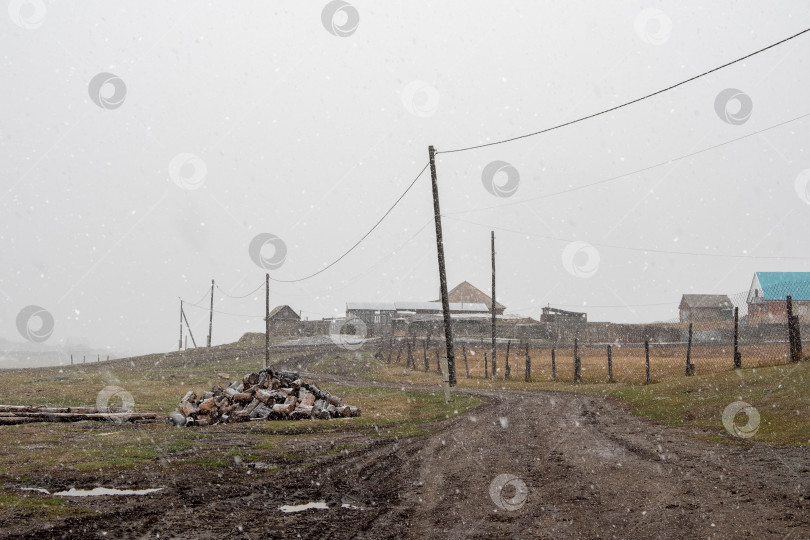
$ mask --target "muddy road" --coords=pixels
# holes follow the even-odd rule
[[[315,459],[305,467],[287,468],[271,477],[251,478],[247,464],[214,470],[201,468],[190,474],[175,474],[171,469],[133,470],[121,479],[134,485],[165,486],[164,491],[142,497],[85,499],[81,504],[93,506],[97,514],[44,525],[40,523],[19,524],[0,533],[6,537],[205,538],[703,538],[810,538],[810,453],[807,448],[774,448],[759,444],[733,444],[703,440],[698,432],[663,427],[633,416],[616,400],[560,393],[478,391],[488,403],[471,412],[432,426],[432,435],[396,440],[351,433],[328,433],[306,439],[308,445],[343,445],[353,449]],[[327,508],[282,514],[280,505],[325,501]],[[329,376],[310,374],[313,379],[335,379]],[[218,444],[232,444],[224,433]]]

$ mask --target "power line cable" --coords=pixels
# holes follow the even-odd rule
[[[241,314],[222,311],[216,309],[212,311],[219,314],[241,317],[247,317],[264,319],[265,315],[245,314]],[[197,308],[203,310],[208,311],[210,308],[207,306],[201,306],[194,304],[185,303],[185,305]]]
[[[218,289],[226,296],[233,299],[242,299],[247,297],[253,294],[261,288],[265,286],[265,282],[263,280],[257,287],[250,292],[244,295],[240,296],[235,296],[230,294],[225,291],[216,283],[217,290]]]
[[[810,32],[810,27],[793,35],[760,49],[714,68],[659,90],[613,107],[557,125],[534,132],[488,143],[487,143],[449,150],[441,150],[435,153],[442,154],[461,152],[497,145],[542,134],[586,120],[609,113],[666,92],[710,74],[734,64],[740,62],[798,37],[806,33]]]
[[[608,183],[656,168],[663,166],[701,154],[777,128],[808,117],[810,113],[806,113],[799,116],[750,133],[715,145],[673,158],[629,172],[587,184],[535,197],[519,200],[498,205],[479,207],[467,210],[446,213],[446,215],[452,215],[468,213],[484,210],[495,209],[526,203],[537,200],[545,199],[569,193]]]
[[[346,251],[336,259],[324,267],[317,271],[304,277],[293,279],[276,279],[271,276],[270,280],[281,283],[294,283],[304,281],[316,276],[327,270],[339,262],[361,244],[386,218],[394,209],[416,183],[429,166],[428,161],[405,190],[393,204],[373,226],[354,244]]]
[[[652,248],[635,247],[588,242],[593,246],[611,249],[616,249],[648,253],[656,253],[670,255],[697,256],[704,257],[776,260],[810,260],[810,257],[788,256],[762,256],[743,254],[732,254],[710,253],[675,251]],[[562,242],[572,242],[576,240],[562,238],[523,231],[490,225],[448,216],[444,216],[449,219],[483,227],[518,234]]]

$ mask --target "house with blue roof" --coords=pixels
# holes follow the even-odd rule
[[[786,323],[787,319],[786,308],[786,297],[790,294],[793,305],[793,313],[798,316],[802,322],[810,322],[810,272],[756,272],[753,279],[747,298],[749,322],[754,323]]]

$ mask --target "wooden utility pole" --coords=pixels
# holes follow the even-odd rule
[[[734,369],[739,369],[742,367],[741,362],[741,354],[738,349],[738,336],[739,338],[738,329],[739,316],[738,313],[738,307],[734,307],[734,340],[733,345],[734,349],[733,354],[733,361]]]
[[[431,174],[433,199],[438,261],[440,277],[441,300],[442,300],[445,335],[448,364],[449,386],[456,386],[456,377],[453,338],[446,275],[442,233],[440,208],[435,161],[435,150],[432,144],[429,148],[429,158]]]
[[[210,307],[209,318],[209,331],[207,339],[207,347],[211,347],[212,330],[213,310],[213,304],[214,288],[215,286],[214,281],[212,278],[211,287]]]
[[[270,325],[270,318],[269,281],[269,273],[266,273],[266,315],[265,319],[266,323],[265,334],[265,368],[269,367],[269,347]]]
[[[178,350],[182,350],[183,340],[183,301],[181,297],[180,302],[180,322],[179,320],[180,328],[180,334],[178,346]]]
[[[496,312],[495,308],[496,288],[496,282],[495,241],[494,231],[491,231],[491,260],[492,270],[491,313],[491,348],[492,370],[493,379],[496,377]]]
[[[191,331],[190,326],[183,310],[181,313],[186,324],[187,331],[191,338],[194,346],[196,349],[196,342]]]

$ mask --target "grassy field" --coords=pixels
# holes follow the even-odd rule
[[[533,383],[523,382],[523,370],[513,370],[510,380],[483,378],[483,367],[474,371],[471,364],[471,378],[466,378],[463,360],[457,364],[458,386],[462,388],[499,388],[519,390],[551,390],[615,396],[624,400],[632,406],[634,414],[649,417],[672,426],[697,426],[717,431],[718,437],[739,442],[744,440],[729,436],[722,425],[722,415],[726,406],[735,401],[744,401],[754,406],[761,415],[760,428],[751,440],[781,445],[810,445],[810,362],[735,370],[712,372],[692,377],[671,377],[661,382],[652,384],[590,382],[585,377],[583,383],[574,385],[569,377],[558,377],[557,381],[550,381],[548,373],[533,367]],[[317,370],[350,373],[357,377],[380,381],[439,386],[442,380],[433,360],[430,372],[424,372],[421,350],[416,370],[405,368],[403,358],[398,365],[375,358],[369,353],[347,353],[324,358],[317,366]],[[743,425],[746,418],[742,415],[735,420]]]
[[[362,417],[319,421],[266,421],[193,428],[177,428],[165,422],[119,425],[111,422],[45,423],[2,426],[5,442],[0,448],[0,513],[22,517],[38,515],[57,517],[80,515],[86,510],[79,504],[27,495],[16,488],[23,484],[50,488],[89,483],[98,484],[131,471],[141,473],[157,468],[192,472],[200,467],[255,466],[250,472],[257,475],[273,475],[284,468],[309,466],[313,458],[343,451],[353,445],[363,446],[381,436],[407,437],[431,431],[431,423],[454,416],[482,404],[481,399],[460,395],[452,404],[445,404],[442,392],[366,386],[352,387],[318,382],[321,387],[341,397],[347,403],[361,407]],[[97,395],[105,386],[116,385],[133,394],[136,411],[151,411],[167,417],[187,390],[203,391],[226,381],[220,373],[234,380],[265,365],[263,357],[224,347],[184,354],[154,355],[140,358],[62,367],[4,371],[0,376],[0,403],[11,404],[64,406],[95,405]],[[329,434],[340,434],[344,443],[328,444]],[[273,362],[287,358],[287,354],[275,354]]]

